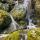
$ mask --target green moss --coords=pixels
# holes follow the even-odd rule
[[[14,32],[10,34],[8,34],[10,35],[3,39],[6,40],[20,40],[20,32],[22,32],[22,30],[19,30]]]
[[[32,18],[34,22],[35,20],[36,25],[39,26],[40,26],[40,17],[37,17],[37,16],[33,18]]]
[[[28,38],[28,40],[40,40],[40,28],[37,28],[29,30],[27,34]]]
[[[40,0],[34,0],[35,3],[34,8],[35,6],[34,11],[34,15],[32,16],[31,17],[33,21],[36,21],[36,25],[40,26]],[[38,22],[38,20],[39,20],[39,21]]]
[[[11,12],[12,16],[14,17],[12,18],[19,20],[24,18],[26,14],[25,15],[24,7],[23,9],[22,5],[17,5],[19,6],[15,7],[14,8]]]
[[[36,16],[40,16],[40,0],[35,0],[35,10],[36,14],[35,12]]]
[[[0,29],[6,28],[11,22],[12,21],[9,15],[6,11],[2,10],[0,10]]]

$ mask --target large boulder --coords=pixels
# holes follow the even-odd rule
[[[19,19],[24,19],[26,14],[25,12],[25,8],[24,10],[23,5],[22,5],[18,4],[20,5],[13,7],[15,8],[11,11],[11,15],[12,15],[14,19],[21,20]]]

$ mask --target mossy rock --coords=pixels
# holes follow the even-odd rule
[[[40,28],[34,28],[36,29],[32,29],[28,30],[27,34],[28,38],[26,39],[31,40],[40,40]]]
[[[7,25],[8,27],[11,22],[12,21],[10,15],[9,17],[9,13],[3,10],[0,10],[0,29],[3,29],[7,27]]]
[[[19,30],[14,32],[10,34],[8,35],[10,36],[5,37],[4,40],[20,40],[20,33],[24,33],[25,34],[26,32],[27,36],[27,40],[40,40],[40,28],[33,28],[35,29],[30,29],[25,31],[23,30]]]
[[[18,4],[20,5],[18,5],[15,7],[14,8],[11,12],[11,14],[15,20],[16,19],[19,20],[25,18],[26,12],[25,14],[25,10],[22,5]]]
[[[4,40],[20,40],[20,36],[21,34],[20,33],[24,32],[22,30],[18,30],[14,32],[13,31],[10,35],[9,33],[9,36],[5,37]]]
[[[4,40],[19,40],[19,32],[17,31],[15,32],[14,32],[9,36]]]

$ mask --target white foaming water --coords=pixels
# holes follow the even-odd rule
[[[24,0],[23,4],[24,8],[28,9],[26,10],[30,9],[31,1],[32,0]]]
[[[12,22],[10,26],[12,26],[10,27],[16,29],[16,27],[15,23],[16,23],[11,15],[10,16],[12,20]]]
[[[32,29],[33,28],[37,28],[34,26],[37,26],[33,24],[31,19],[30,18],[31,10],[30,6],[31,8],[31,0],[24,0],[24,4],[23,5],[26,10],[27,8],[27,15],[29,22],[29,26],[28,24],[27,28]]]
[[[16,22],[11,15],[10,16],[12,20],[12,22],[10,26],[11,28],[11,30],[16,30],[17,28],[17,26],[19,26]]]
[[[29,19],[29,26],[28,24],[27,28],[32,29],[32,28],[36,28],[36,25],[33,24],[31,19]]]

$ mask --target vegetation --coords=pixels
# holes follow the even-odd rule
[[[23,26],[27,25],[27,22],[22,20],[17,23],[21,26]]]
[[[36,16],[40,16],[40,0],[36,0],[35,2],[35,6]]]
[[[40,40],[40,28],[37,28],[29,30],[27,34],[28,38],[28,40]]]
[[[24,18],[26,14],[25,15],[24,7],[23,9],[22,5],[17,5],[19,6],[15,7],[14,8],[11,12],[12,16],[14,17],[12,18],[19,20]]]
[[[9,15],[6,11],[2,10],[0,10],[0,29],[6,28],[11,22],[11,19]]]
[[[5,38],[3,39],[6,40],[20,40],[20,34],[21,30],[19,30],[14,32],[10,34],[8,34],[10,35]]]

